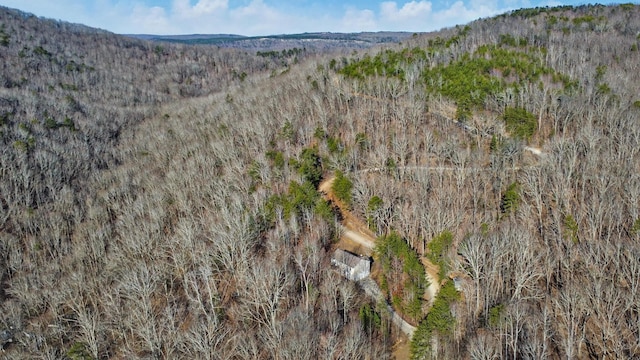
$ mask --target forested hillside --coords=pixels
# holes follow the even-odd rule
[[[0,142],[0,343],[3,358],[129,359],[133,358],[254,359],[381,359],[395,357],[455,359],[532,358],[636,358],[640,356],[640,153],[640,6],[628,5],[525,9],[345,57],[329,53],[290,63],[266,56],[208,46],[151,43],[4,9],[0,10]],[[373,300],[329,265],[347,215],[361,219],[378,238],[373,274],[385,297]],[[405,336],[393,324],[386,303],[416,327],[408,355]],[[424,265],[437,270],[437,297],[428,299]],[[333,190],[341,208],[317,191],[321,181],[335,176]]]

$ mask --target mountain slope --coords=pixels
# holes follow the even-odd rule
[[[384,301],[420,323],[411,344],[413,358],[428,358],[435,351],[441,358],[634,358],[638,356],[638,237],[640,226],[638,55],[640,7],[632,5],[526,9],[408,40],[404,43],[337,58],[327,54],[286,66],[267,57],[211,47],[152,43],[42,19],[3,8],[0,18],[0,54],[2,58],[0,186],[0,337],[7,359],[46,356],[52,358],[390,358],[404,340],[392,324]],[[387,298],[374,302],[330,267],[330,256],[339,237],[339,213],[316,191],[320,181],[336,170],[347,180],[351,211],[380,236],[373,272]],[[432,306],[422,298],[421,257],[438,265],[440,291]],[[538,156],[522,150],[529,146],[541,150]]]
[[[412,349],[417,358],[435,351],[452,359],[463,355],[452,347],[465,343],[463,353],[476,357],[571,358],[635,358],[638,332],[628,321],[637,318],[635,282],[639,279],[628,270],[636,267],[638,210],[637,194],[638,175],[637,128],[640,112],[637,65],[640,26],[636,5],[594,6],[525,9],[422,38],[407,47],[359,57],[340,67],[340,73],[361,83],[357,96],[398,104],[381,117],[389,122],[363,121],[360,129],[386,128],[388,140],[370,146],[382,155],[379,146],[387,146],[388,154],[367,166],[387,169],[391,177],[374,177],[353,185],[365,195],[358,203],[362,214],[372,216],[377,227],[399,229],[417,251],[431,254],[443,231],[454,231],[455,239],[444,258],[465,297],[438,311],[439,317],[427,315],[415,335]],[[423,120],[409,99],[425,95],[430,114]],[[527,143],[540,147],[541,157],[532,157],[522,151]],[[382,207],[372,213],[367,202],[370,195],[379,196]],[[424,170],[441,164],[443,171]],[[425,122],[436,126],[425,131]],[[406,114],[398,109],[412,109]]]

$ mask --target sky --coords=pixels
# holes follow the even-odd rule
[[[404,31],[413,32],[426,32],[466,23],[477,19],[495,15],[511,10],[526,7],[585,4],[585,1],[565,0],[403,0],[227,0],[0,0],[0,5],[32,13],[38,16],[91,26],[122,34],[235,34],[251,36],[316,32]]]

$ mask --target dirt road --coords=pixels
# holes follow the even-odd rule
[[[416,328],[407,322],[397,313],[394,310],[388,303],[387,305],[387,311],[390,313],[392,322],[405,334],[411,339],[416,329]],[[381,290],[377,284],[372,278],[366,278],[358,282],[365,292],[365,293],[378,301],[380,298],[384,299],[384,295]]]
[[[331,188],[334,178],[330,177],[320,184],[319,189],[325,198],[332,201],[340,210],[343,220],[341,224],[342,232],[342,237],[347,239],[369,250],[371,254],[375,246],[375,235],[371,233],[363,222],[352,214],[346,206],[332,194]],[[426,277],[430,284],[425,293],[425,300],[426,298],[432,305],[440,289],[440,283],[437,281],[439,268],[424,257],[420,257],[425,269]],[[388,309],[392,315],[393,322],[406,334],[411,337],[416,328],[408,323],[389,306]],[[376,283],[371,279],[366,279],[360,282],[367,293],[371,296],[377,299],[384,296]]]
[[[342,229],[342,236],[348,238],[348,239],[357,243],[369,249],[373,250],[374,246],[374,244],[369,238],[364,236],[360,233],[351,230],[343,226]]]

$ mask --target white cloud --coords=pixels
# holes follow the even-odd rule
[[[470,0],[465,2],[459,0],[444,8],[435,10],[432,2],[424,0],[416,1],[414,0],[400,5],[394,1],[385,1],[380,4],[380,15],[376,23],[376,27],[381,30],[400,31],[413,31],[417,32],[438,30],[442,28],[469,22],[479,18],[494,15],[507,10],[506,8],[502,9],[498,4],[498,0]]]
[[[244,7],[242,7],[232,10],[234,16],[240,18],[248,16],[254,17],[253,16],[264,14],[262,15],[273,16],[276,12],[271,9],[261,0],[253,0],[251,3]]]
[[[457,1],[449,8],[444,10],[438,14],[442,27],[449,26],[456,24],[461,24],[469,22],[479,18],[480,18],[494,15],[507,10],[502,10],[498,8],[496,3],[488,5],[486,2],[480,1],[472,1],[471,6],[467,6],[461,1]]]
[[[242,35],[248,33],[257,34],[273,34],[279,32],[275,29],[282,29],[279,33],[287,32],[280,27],[284,24],[291,26],[293,25],[293,19],[288,18],[288,16],[270,7],[261,0],[253,0],[246,6],[230,10],[230,19],[233,24],[237,24],[241,26]]]
[[[538,5],[534,4],[533,6],[529,0],[504,0],[504,3],[506,7],[513,8],[513,9],[526,7],[539,6],[546,6],[549,2],[548,0],[547,2],[541,1]]]
[[[387,1],[380,4],[380,15],[383,20],[395,22],[398,21],[405,21],[414,18],[423,18],[431,14],[432,8],[432,3],[428,1],[413,1],[405,3],[399,10],[395,1]]]
[[[201,0],[194,6],[193,10],[199,14],[210,14],[215,12],[219,10],[226,10],[228,6],[228,0]]]
[[[171,23],[168,19],[164,8],[160,7],[153,7],[149,8],[139,5],[135,6],[131,15],[129,18],[131,23],[137,24],[140,28],[140,31],[135,31],[138,29],[131,29],[135,32],[140,32],[154,34],[168,32],[172,27]]]
[[[191,19],[209,15],[224,13],[228,8],[228,0],[199,0],[193,7],[190,0],[174,0],[173,4],[172,13],[174,15],[181,18],[187,18]]]
[[[374,12],[368,9],[360,10],[353,8],[349,7],[346,11],[344,16],[343,16],[341,24],[339,24],[340,28],[336,31],[349,32],[372,31],[376,30],[377,23],[376,18]],[[331,31],[329,30],[322,30],[325,31]]]

